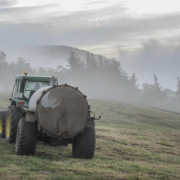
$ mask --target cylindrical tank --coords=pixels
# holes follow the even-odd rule
[[[30,110],[34,110],[37,112],[38,116],[38,122],[41,127],[42,127],[44,132],[55,137],[71,138],[77,134],[81,131],[82,131],[86,124],[87,120],[89,116],[89,107],[87,101],[85,97],[80,91],[75,88],[71,86],[65,85],[61,85],[53,87],[51,86],[44,87],[36,91],[32,96],[29,102],[29,108]]]

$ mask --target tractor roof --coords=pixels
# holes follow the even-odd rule
[[[51,77],[49,76],[36,76],[30,75],[24,76],[20,75],[16,75],[16,80],[21,80],[25,79],[25,78],[30,80],[33,81],[49,81]]]

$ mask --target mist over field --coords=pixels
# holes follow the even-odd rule
[[[113,58],[106,58],[100,55],[96,55],[90,52],[67,46],[50,46],[26,47],[16,48],[17,51],[8,50],[9,52],[13,51],[9,58],[5,52],[1,51],[0,56],[0,83],[1,87],[0,92],[10,94],[12,91],[15,78],[16,75],[23,75],[24,70],[27,70],[29,75],[46,76],[54,76],[58,77],[59,84],[64,84],[66,83],[72,86],[76,87],[91,99],[95,99],[110,100],[156,107],[173,111],[180,111],[179,107],[180,103],[180,80],[176,77],[174,82],[177,87],[176,90],[162,87],[157,75],[165,72],[163,69],[161,73],[158,69],[159,65],[165,66],[162,62],[162,60],[157,57],[159,52],[154,51],[155,48],[159,51],[155,46],[160,45],[155,41],[152,40],[145,44],[143,50],[134,54],[129,54],[127,58],[125,53],[121,52],[127,61],[123,61],[124,65],[130,63],[140,77],[140,81],[145,83],[139,83],[136,72],[132,73],[134,69],[130,68],[126,71],[123,67],[120,60],[117,60]],[[152,59],[149,66],[147,57],[156,58],[158,66],[154,70],[155,72],[151,74],[151,82],[144,71],[146,65],[151,69],[151,62],[153,67],[154,67]],[[147,55],[145,50],[150,47],[152,47],[152,53]],[[147,58],[147,65],[141,64],[142,58]],[[20,50],[22,50],[22,56],[20,56]],[[11,57],[19,57],[16,59]],[[30,58],[30,61],[26,60]]]
[[[160,84],[163,89],[167,88],[177,92],[177,77],[180,76],[179,69],[180,63],[179,59],[180,55],[180,41],[171,41],[168,43],[163,43],[156,39],[150,39],[143,42],[140,47],[136,49],[131,51],[119,48],[117,57],[114,57],[121,63],[121,67],[128,73],[129,76],[136,72],[137,82],[140,86],[144,83],[153,83],[153,75],[156,74],[160,83]],[[72,51],[76,53],[81,60],[81,61],[86,62],[86,55],[88,51],[73,47],[61,45],[57,45],[35,46],[15,46],[10,45],[6,46],[2,46],[0,50],[7,54],[6,60],[10,63],[17,60],[20,56],[21,57],[31,64],[32,68],[44,67],[42,68],[50,67],[56,69],[59,64],[66,68],[68,64],[67,60],[69,57]],[[98,57],[98,54],[95,54],[96,58]],[[106,58],[111,61],[112,58]],[[107,57],[102,55],[104,58]]]
[[[29,74],[55,76],[59,77],[59,84],[67,83],[73,86],[78,86],[80,90],[90,98],[114,100],[122,102],[127,102],[168,109],[174,111],[179,111],[180,83],[178,78],[180,75],[179,71],[180,61],[180,33],[179,21],[180,13],[178,1],[174,0],[164,2],[160,0],[147,2],[139,0],[135,1],[129,0],[95,1],[97,0],[75,1],[49,0],[39,1],[15,0],[0,0],[0,51],[6,54],[5,56],[1,55],[0,81],[1,85],[0,91],[8,93],[12,91],[13,82],[16,74],[22,74],[25,69],[28,70]],[[75,53],[67,62],[71,52]]]
[[[16,74],[22,74],[25,69],[32,75],[42,75],[55,76],[59,77],[59,84],[67,83],[73,86],[77,86],[85,94],[90,98],[95,99],[103,99],[140,104],[148,106],[154,106],[174,111],[179,111],[180,85],[179,77],[180,55],[180,31],[179,23],[180,11],[176,0],[163,2],[159,1],[144,2],[137,0],[135,4],[132,0],[120,1],[122,0],[102,1],[90,0],[73,2],[67,1],[46,0],[42,1],[32,2],[24,0],[0,0],[0,83],[1,85],[0,92],[11,93]]]

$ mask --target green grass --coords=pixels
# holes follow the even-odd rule
[[[66,147],[53,147],[39,143],[38,144],[35,156],[19,156],[15,155],[14,145],[6,143],[4,139],[0,139],[0,179],[38,179],[69,180],[73,179],[98,180],[110,180],[114,179],[121,180],[143,180],[152,179],[171,180],[180,179],[180,114],[153,108],[145,108],[141,106],[126,104],[113,101],[93,100],[88,100],[93,112],[102,116],[101,120],[96,122],[96,135],[97,137],[95,157],[91,160],[76,159],[72,158],[71,144]],[[2,111],[8,107],[8,100],[9,96],[5,94],[0,94],[0,107]]]

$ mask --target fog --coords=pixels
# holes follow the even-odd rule
[[[175,111],[179,111],[180,83],[177,78],[180,74],[179,68],[180,66],[180,29],[179,24],[180,12],[178,6],[175,2],[169,1],[163,3],[150,1],[143,3],[142,1],[140,6],[132,1],[125,2],[120,0],[104,1],[78,1],[69,3],[61,0],[43,1],[7,0],[0,0],[0,88],[0,92],[7,93],[11,93],[16,75],[22,75],[26,69],[30,75],[35,75],[54,76],[59,77],[59,84],[67,83],[80,89],[89,98],[104,99],[150,106],[154,106]]]
[[[164,43],[158,40],[154,39],[150,39],[150,40],[143,42],[141,47],[132,51],[124,51],[120,49],[119,51],[119,55],[118,59],[122,64],[123,68],[130,74],[135,72],[139,80],[140,85],[141,84],[145,82],[152,83],[153,83],[153,77],[152,79],[153,73],[157,75],[160,83],[163,88],[167,88],[171,89],[175,91],[177,90],[177,77],[180,76],[180,70],[179,72],[180,62],[180,39],[179,39],[164,42]]]
[[[81,52],[80,56],[76,53],[72,51],[67,53],[68,54],[68,58],[58,62],[56,67],[50,67],[43,68],[44,64],[53,63],[53,56],[43,60],[41,55],[36,54],[36,59],[39,59],[42,64],[42,68],[37,66],[32,67],[30,62],[21,57],[14,61],[7,61],[8,57],[4,52],[0,52],[0,92],[10,94],[12,91],[15,78],[15,75],[23,75],[24,70],[27,70],[29,75],[46,76],[53,76],[58,77],[59,84],[68,84],[75,87],[78,87],[81,92],[91,99],[100,99],[117,101],[134,104],[156,107],[173,111],[179,111],[180,99],[180,80],[175,78],[176,90],[161,87],[161,83],[158,78],[157,74],[162,72],[158,71],[158,68],[154,68],[151,77],[152,81],[149,83],[147,73],[143,78],[146,83],[140,84],[138,82],[138,77],[135,73],[131,74],[126,71],[118,60],[114,59],[108,59],[102,56],[83,51],[82,52],[75,49],[77,52]],[[140,68],[142,58],[149,59],[152,63],[154,57],[160,66],[164,66],[161,59],[157,59],[158,54],[154,49],[155,45],[157,45],[155,49],[158,49],[157,42],[151,40],[146,44],[144,44],[144,49],[136,53],[136,57],[134,54],[134,61],[131,62],[131,58],[132,54],[129,54],[127,64],[133,65],[135,71],[138,67],[137,75],[144,72],[143,68],[149,67],[150,69],[156,66],[145,65],[143,64]],[[152,53],[147,53],[146,49],[151,49],[151,43],[152,45]],[[72,50],[72,48],[65,47],[63,46],[64,49]]]

